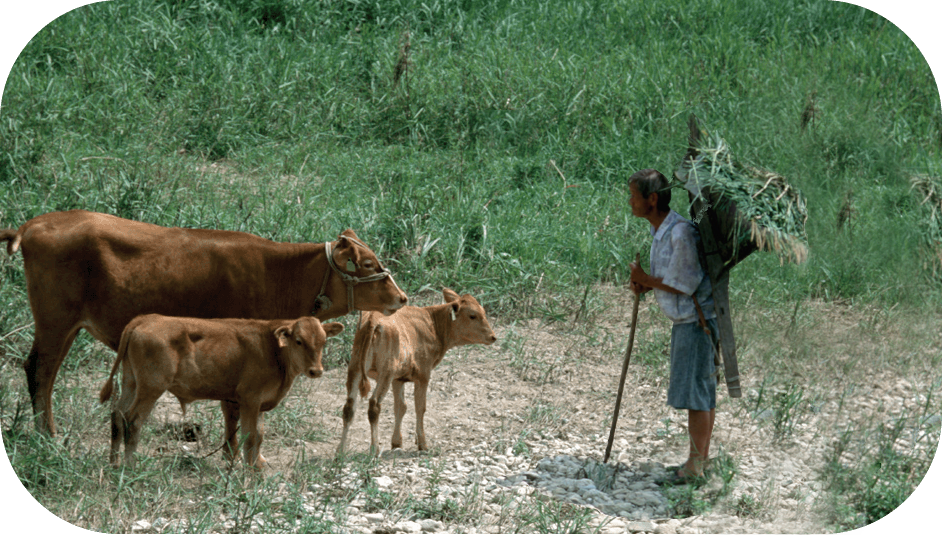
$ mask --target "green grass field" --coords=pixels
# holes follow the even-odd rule
[[[733,305],[759,311],[784,311],[800,324],[808,302],[845,303],[936,322],[942,305],[942,121],[938,86],[919,48],[891,22],[861,7],[822,0],[563,1],[395,0],[114,0],[77,9],[55,20],[28,42],[9,74],[0,105],[0,227],[13,228],[44,212],[81,208],[164,225],[242,230],[280,241],[324,241],[351,227],[385,260],[409,295],[446,285],[474,293],[498,320],[570,321],[597,284],[626,284],[630,259],[650,248],[648,225],[627,210],[627,176],[649,166],[670,174],[685,151],[687,117],[693,112],[729,142],[736,156],[783,175],[807,197],[810,258],[803,266],[781,265],[775,256],[757,252],[732,271]],[[0,357],[5,374],[19,381],[32,337],[9,335],[30,322],[21,255],[0,261]],[[91,469],[48,443],[44,459],[26,459],[6,448],[21,481],[26,467],[58,462],[77,472]],[[113,356],[79,341],[65,364],[72,369],[90,360],[104,368]],[[13,428],[17,399],[0,399],[3,431]],[[57,499],[45,484],[28,487],[38,500]],[[905,497],[919,481],[899,482]],[[850,475],[836,474],[835,482],[853,486]],[[686,201],[678,198],[673,209],[686,214]]]

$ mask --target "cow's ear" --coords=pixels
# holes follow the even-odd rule
[[[446,303],[454,302],[459,300],[458,294],[452,290],[446,287],[447,288],[443,288],[443,296]]]
[[[274,332],[279,348],[283,348],[287,346],[288,342],[288,339],[291,335],[289,327],[285,325],[277,328]]]
[[[456,321],[456,315],[459,309],[460,304],[456,302],[452,302],[450,308],[451,321]]]
[[[335,321],[330,323],[322,324],[327,337],[331,337],[339,335],[344,329],[344,325]]]

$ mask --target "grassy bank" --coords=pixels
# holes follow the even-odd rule
[[[164,224],[244,229],[280,240],[323,240],[353,226],[394,262],[398,275],[410,289],[447,282],[480,288],[506,311],[523,305],[502,296],[540,289],[562,292],[596,280],[623,281],[625,259],[646,246],[646,228],[624,211],[626,176],[649,165],[670,173],[684,151],[686,116],[695,112],[728,140],[737,156],[784,174],[809,197],[811,262],[803,268],[777,268],[772,260],[751,259],[738,270],[744,286],[767,277],[773,280],[763,294],[784,287],[805,296],[921,303],[927,291],[937,303],[939,279],[926,279],[919,196],[910,189],[913,175],[938,176],[942,131],[937,88],[919,51],[891,23],[861,8],[833,2],[784,2],[770,8],[754,2],[631,3],[412,2],[159,2],[152,8],[125,0],[91,5],[65,15],[37,35],[19,58],[3,94],[0,188],[8,201],[0,223],[10,227],[45,211],[81,207]]]

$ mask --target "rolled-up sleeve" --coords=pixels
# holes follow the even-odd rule
[[[669,266],[662,281],[666,285],[676,289],[689,296],[695,292],[703,278],[704,274],[699,262],[697,248],[692,226],[685,224],[676,224],[671,230],[671,241],[673,252],[670,258]]]

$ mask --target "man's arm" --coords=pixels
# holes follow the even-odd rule
[[[630,282],[630,288],[637,294],[645,293],[656,288],[674,294],[684,294],[684,292],[663,283],[663,278],[659,277],[654,277],[646,273],[637,262],[631,262],[629,265],[631,269]]]

